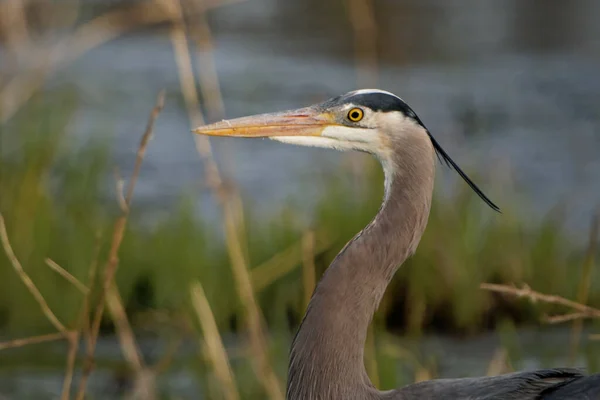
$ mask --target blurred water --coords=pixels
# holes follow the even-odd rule
[[[542,215],[560,203],[567,206],[568,225],[584,235],[593,209],[600,203],[600,135],[598,131],[600,96],[600,28],[592,16],[600,14],[600,2],[578,1],[566,8],[557,2],[523,2],[512,0],[447,2],[430,0],[397,2],[375,1],[380,59],[378,86],[397,93],[409,102],[448,151],[464,168],[479,175],[477,180],[499,205],[511,205],[515,199],[528,199],[523,217]],[[216,65],[228,117],[299,107],[355,88],[354,37],[343,10],[337,2],[282,2],[254,0],[212,11],[209,18],[214,37]],[[52,86],[68,83],[79,87],[83,101],[71,130],[75,138],[84,139],[103,131],[115,133],[115,162],[126,170],[132,166],[138,140],[158,89],[166,87],[169,94],[166,110],[160,117],[138,188],[138,202],[168,206],[184,189],[197,195],[199,209],[210,215],[214,211],[203,184],[200,162],[195,152],[179,89],[177,72],[169,40],[162,32],[124,37],[92,51],[50,80]],[[344,156],[331,151],[290,147],[266,141],[226,139],[213,141],[225,171],[255,203],[258,212],[268,211],[288,198],[301,199],[308,213],[321,188],[309,183],[321,174],[339,172]],[[438,175],[446,188],[457,178],[445,170]],[[515,182],[507,186],[507,175]]]
[[[428,368],[434,370],[437,377],[450,378],[485,375],[497,350],[508,347],[508,357],[514,369],[529,370],[568,365],[568,352],[564,344],[569,342],[570,329],[566,327],[545,327],[537,329],[522,329],[518,333],[505,335],[486,334],[466,339],[430,336],[417,340],[402,338],[393,342],[393,348],[380,347],[381,352],[397,360],[396,374],[399,382],[411,383],[414,379],[415,359]],[[61,392],[64,375],[62,360],[66,351],[66,346],[59,344],[45,345],[45,351],[33,357],[21,357],[20,367],[0,368],[0,400],[4,394],[12,399],[26,400],[59,398]],[[88,393],[98,400],[120,398],[132,388],[132,377],[125,367],[114,367],[122,364],[118,340],[113,337],[102,337],[99,341],[97,350],[98,364],[90,380]],[[155,382],[158,390],[164,398],[199,399],[202,392],[202,372],[193,367],[198,350],[195,342],[184,342],[175,355],[171,368],[166,372],[158,375]],[[167,344],[159,340],[141,338],[139,342],[146,359],[151,364],[167,351]],[[598,344],[584,340],[574,366],[583,367],[588,364],[593,345],[598,348]],[[227,347],[240,347],[238,338],[224,337]],[[45,360],[57,360],[54,365],[47,361],[41,364],[35,361],[41,357]],[[232,363],[235,367],[241,358],[233,356]],[[584,338],[592,331],[585,329],[583,333]],[[288,363],[280,363],[283,369]],[[238,377],[245,381],[248,377]],[[106,364],[114,366],[107,368]]]
[[[567,8],[555,1],[524,2],[513,0],[444,2],[440,1],[375,1],[375,17],[378,24],[379,78],[373,85],[395,92],[409,102],[448,151],[464,168],[481,176],[477,180],[499,205],[509,205],[516,199],[528,199],[529,206],[522,215],[527,218],[532,207],[538,217],[559,204],[566,205],[569,225],[584,233],[591,214],[600,201],[600,135],[598,131],[600,96],[600,28],[593,16],[600,15],[600,3],[591,0],[575,2]],[[342,5],[337,2],[250,0],[211,11],[209,20],[214,38],[216,67],[223,94],[227,117],[298,107],[356,88],[354,34]],[[138,203],[167,206],[185,190],[198,196],[198,208],[208,215],[215,211],[208,198],[179,90],[177,71],[168,37],[162,31],[126,36],[95,49],[51,78],[48,86],[73,85],[80,89],[82,100],[75,122],[71,125],[72,137],[82,141],[99,134],[114,135],[115,163],[128,172],[154,96],[163,87],[169,95],[165,112],[161,114],[138,188]],[[261,213],[289,199],[300,199],[308,213],[321,188],[309,183],[321,174],[338,172],[344,156],[331,151],[291,147],[265,141],[226,139],[213,141],[226,174],[235,180]],[[443,187],[452,187],[457,178],[446,170],[438,175]],[[514,186],[507,186],[507,175],[514,181]]]

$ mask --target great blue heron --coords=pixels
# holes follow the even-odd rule
[[[256,138],[265,137],[290,144],[366,152],[378,157],[385,174],[385,191],[383,203],[375,218],[345,246],[326,271],[317,286],[291,348],[286,396],[288,400],[389,399],[585,399],[600,398],[600,375],[586,376],[574,369],[550,369],[491,377],[431,380],[388,391],[380,391],[371,383],[364,366],[364,346],[369,324],[392,277],[398,268],[416,249],[428,221],[434,183],[435,154],[444,162],[455,169],[474,191],[493,209],[499,210],[444,151],[412,109],[400,98],[389,92],[369,89],[354,91],[319,104],[296,110],[252,116],[223,121],[195,129],[196,133],[208,135]]]

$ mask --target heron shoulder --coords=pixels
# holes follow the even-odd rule
[[[412,384],[396,390],[382,393],[381,398],[391,400],[434,399],[438,400],[449,399],[494,400],[513,400],[570,399],[574,398],[589,399],[596,397],[584,397],[591,393],[598,394],[597,389],[593,392],[589,383],[592,377],[585,377],[579,369],[560,368],[523,372],[519,372],[489,377],[450,379],[439,379]],[[576,393],[582,396],[572,396]]]

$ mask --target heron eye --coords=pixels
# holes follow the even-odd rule
[[[348,119],[353,122],[358,122],[363,119],[364,115],[364,113],[362,109],[358,108],[352,108],[348,113]]]

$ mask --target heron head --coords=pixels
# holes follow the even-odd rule
[[[425,136],[424,128],[413,111],[398,97],[388,92],[371,89],[354,91],[308,107],[288,111],[258,115],[222,121],[195,129],[196,133],[218,136],[249,137],[265,137],[282,142],[300,145],[345,150],[355,150],[368,152],[380,157],[385,157],[390,150],[391,140],[409,128],[422,129]]]
[[[409,137],[418,137],[425,141],[429,140],[438,157],[448,165],[454,168],[469,185],[489,206],[498,211],[498,207],[485,196],[481,191],[448,155],[433,137],[413,110],[399,97],[389,92],[375,89],[365,89],[350,92],[311,106],[288,111],[256,115],[217,122],[194,129],[195,133],[207,135],[254,138],[265,137],[285,143],[342,150],[355,150],[371,153],[384,162],[392,158],[396,148],[402,145],[403,139]]]

